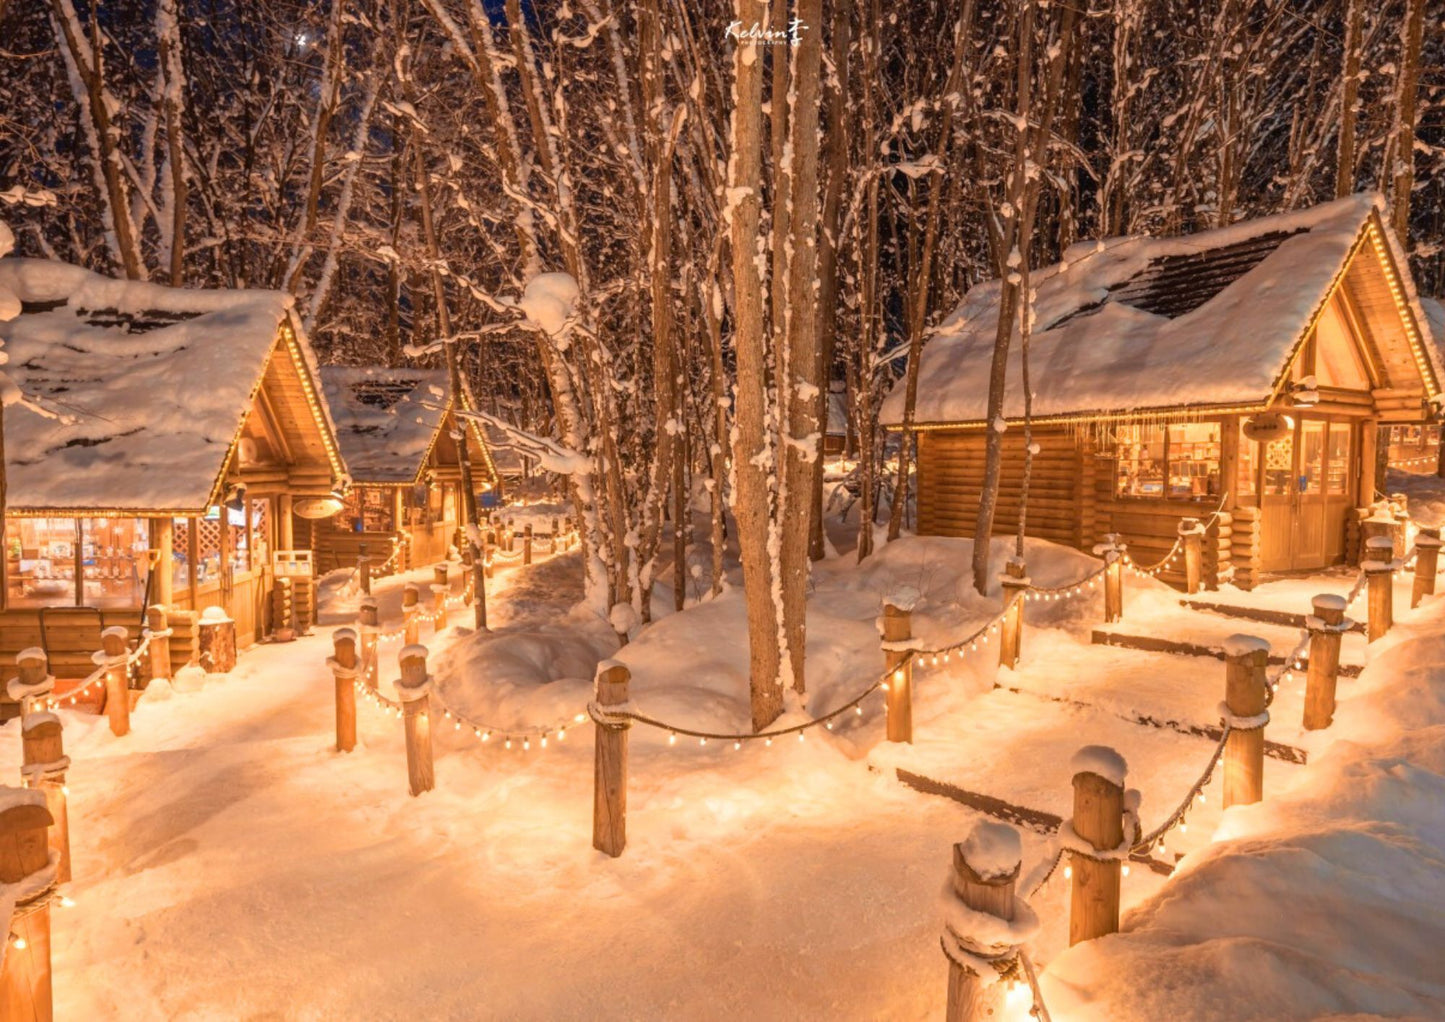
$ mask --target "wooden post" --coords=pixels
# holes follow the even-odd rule
[[[531,522],[524,524],[523,537],[523,554],[522,563],[529,566],[532,562],[533,538],[533,526]]]
[[[1122,619],[1123,601],[1123,564],[1127,549],[1126,545],[1120,541],[1117,534],[1107,534],[1105,542],[1097,545],[1092,549],[1095,554],[1103,557],[1106,565],[1104,573],[1104,615],[1105,623],[1113,623]]]
[[[1178,532],[1183,544],[1186,581],[1186,591],[1191,594],[1199,592],[1202,584],[1204,526],[1198,519],[1186,518],[1179,523]]]
[[[102,631],[102,650],[94,655],[92,659],[98,666],[105,665],[105,708],[112,734],[123,737],[130,732],[130,709],[127,660],[128,654],[127,646],[128,634],[124,627],[114,626]]]
[[[485,531],[485,545],[483,549],[483,556],[484,576],[488,579],[493,578],[493,553],[497,544],[496,532],[492,528]]]
[[[1230,730],[1225,747],[1223,793],[1225,807],[1258,802],[1262,797],[1263,775],[1264,729],[1269,717],[1266,707],[1267,690],[1266,669],[1270,645],[1265,640],[1246,635],[1234,635],[1225,641],[1226,665],[1226,689],[1225,708],[1229,715]]]
[[[1310,641],[1303,722],[1304,727],[1309,730],[1323,729],[1330,725],[1336,704],[1335,698],[1342,634],[1351,625],[1345,620],[1346,600],[1335,594],[1320,594],[1312,599],[1313,614],[1307,619]]]
[[[19,703],[22,720],[46,708],[47,703],[52,697],[55,680],[48,672],[48,658],[41,647],[32,647],[23,650],[16,655],[17,677],[11,680],[6,687],[7,693],[12,700]]]
[[[1016,907],[1015,889],[1020,869],[1021,842],[1017,831],[1007,824],[985,821],[975,825],[966,841],[954,844],[952,860],[952,889],[959,902],[967,909],[1010,922],[1014,920]],[[960,962],[950,951],[955,944],[967,954],[1001,954],[1001,946],[946,926],[943,942],[949,962],[946,1022],[972,1022],[1002,1015],[1004,985],[996,982],[985,984],[971,966]]]
[[[1126,761],[1114,750],[1098,746],[1082,748],[1072,759],[1074,799],[1071,826],[1074,834],[1099,853],[1112,853],[1123,844],[1124,781],[1127,769]],[[1115,858],[1097,858],[1071,851],[1072,878],[1069,946],[1119,931],[1121,861]]]
[[[413,583],[407,583],[403,590],[403,597],[402,608],[404,627],[404,644],[409,645],[416,644],[419,640],[419,622],[417,618],[419,607],[419,588]]]
[[[360,589],[363,594],[370,595],[372,591],[371,567],[370,558],[365,555],[360,555],[357,561],[357,576]]]
[[[152,548],[157,551],[156,563],[152,569],[154,582],[151,591],[151,597],[158,605],[169,606],[173,601],[173,581],[174,545],[173,519],[169,517],[150,519],[150,540]]]
[[[435,784],[429,714],[429,680],[426,667],[427,649],[420,645],[408,645],[401,650],[399,656],[401,676],[396,688],[402,704],[409,787],[410,795],[415,796],[433,789]]]
[[[57,853],[58,861],[56,881],[62,883],[69,882],[72,876],[68,821],[66,774],[71,760],[64,754],[61,722],[57,716],[48,712],[30,714],[22,722],[22,775],[27,787],[42,791],[54,822],[49,832],[49,847]]]
[[[515,551],[515,537],[514,520],[509,519],[505,528],[505,543],[508,554]]]
[[[1030,584],[1024,564],[1011,559],[1006,566],[1006,574],[1000,577],[1005,608],[1000,637],[999,666],[1011,668],[1016,667],[1021,657],[1022,623],[1023,606]]]
[[[1436,575],[1439,552],[1442,544],[1438,527],[1421,527],[1415,542],[1417,559],[1414,574],[1412,590],[1411,607],[1417,607],[1424,597],[1435,593]]]
[[[1368,641],[1373,642],[1384,636],[1393,623],[1394,539],[1389,536],[1373,536],[1367,542],[1366,560],[1360,565],[1366,574],[1368,608],[1367,631]]]
[[[53,1016],[50,947],[50,885],[36,875],[48,869],[50,852],[47,830],[53,821],[41,793],[14,789],[0,789],[0,795],[10,806],[0,813],[0,883],[8,885],[26,882],[39,890],[14,906],[7,930],[17,938],[6,950],[0,976],[0,1019],[51,1022]]]
[[[439,631],[447,627],[447,600],[450,594],[450,584],[448,576],[448,568],[446,564],[441,564],[434,567],[434,582],[431,588],[433,596],[434,631]]]
[[[890,672],[887,679],[887,712],[886,735],[888,741],[912,743],[911,687],[912,673],[911,653],[906,649],[894,649],[892,644],[911,642],[911,610],[916,596],[895,593],[886,598],[883,607],[882,632],[885,645],[884,655],[886,668]]]
[[[293,580],[289,578],[278,578],[273,582],[272,599],[272,628],[271,637],[273,641],[282,642],[294,641],[296,636],[295,617],[295,597],[293,591]]]
[[[326,663],[333,673],[335,690],[336,746],[339,752],[349,752],[354,749],[356,741],[356,701],[355,682],[360,672],[357,648],[357,634],[354,629],[342,627],[333,632],[334,652]]]
[[[166,607],[159,605],[153,605],[146,610],[146,626],[151,680],[163,678],[169,681],[173,677],[170,653],[170,639],[172,632],[168,624]]]
[[[593,847],[615,858],[621,855],[626,843],[626,800],[629,720],[620,720],[615,723],[597,722],[595,730]],[[626,666],[615,661],[604,661],[599,667],[595,682],[595,701],[601,709],[627,704],[630,673]]]
[[[236,666],[236,623],[222,607],[207,607],[200,615],[198,633],[201,666],[207,674],[228,673]]]
[[[374,598],[366,597],[361,602],[359,614],[361,645],[361,661],[364,682],[373,692],[378,689],[378,638],[377,634],[378,622],[378,608]]]

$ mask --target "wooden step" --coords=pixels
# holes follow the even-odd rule
[[[1302,629],[1306,627],[1306,615],[1264,608],[1245,606],[1194,599],[1181,598],[1180,603],[1184,608],[1214,613],[1225,616]],[[1365,633],[1365,624],[1360,621],[1354,621],[1349,631]]]
[[[1225,654],[1222,647],[1188,642],[1154,636],[1130,634],[1103,628],[1094,628],[1091,634],[1093,644],[1136,650],[1224,660]],[[1341,663],[1338,670],[1339,676],[1352,678],[1360,676],[1362,665]],[[1272,665],[1282,665],[1286,663],[1286,656],[1271,651],[1267,662]],[[1308,654],[1303,654],[1298,658],[1303,667],[1308,667]]]

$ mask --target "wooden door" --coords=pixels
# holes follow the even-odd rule
[[[1288,570],[1292,567],[1293,557],[1292,531],[1295,512],[1295,467],[1296,429],[1284,437],[1260,446],[1261,478],[1259,487],[1261,516],[1261,569],[1268,571]]]
[[[1319,568],[1329,563],[1326,545],[1326,498],[1324,488],[1324,468],[1326,439],[1329,423],[1324,419],[1304,418],[1296,426],[1294,489],[1293,498],[1295,513],[1294,527],[1290,530],[1291,552],[1290,567],[1298,570]]]

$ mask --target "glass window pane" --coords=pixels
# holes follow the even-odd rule
[[[148,569],[149,529],[146,520],[130,518],[98,518],[83,520],[84,534],[83,561],[84,579],[84,605],[103,608],[124,607],[139,607],[144,599],[144,590]]]
[[[1118,459],[1116,491],[1119,496],[1163,497],[1164,493],[1165,459],[1165,432],[1161,426],[1121,426],[1117,432],[1117,455]]]
[[[16,607],[64,606],[75,603],[74,568],[75,520],[66,518],[25,518],[7,521],[5,533],[7,566],[6,575],[10,605]]]
[[[220,508],[212,507],[206,516],[198,521],[199,535],[199,563],[197,567],[197,579],[200,584],[219,582],[221,569],[221,556],[222,542]]]
[[[1294,443],[1292,433],[1278,440],[1268,443],[1265,448],[1264,492],[1268,497],[1290,494],[1291,477],[1293,473]]]
[[[269,557],[269,529],[268,524],[269,501],[265,499],[253,499],[249,501],[250,515],[250,542],[251,562],[254,569],[259,570],[265,565]]]
[[[1199,499],[1217,496],[1219,488],[1220,460],[1220,427],[1218,423],[1201,422],[1172,424],[1168,429],[1169,497],[1177,499]]]
[[[190,518],[173,518],[172,523],[172,586],[177,592],[189,587],[191,570],[189,550],[189,542],[191,523]]]
[[[1316,420],[1308,420],[1302,423],[1302,449],[1299,469],[1298,490],[1301,494],[1314,494],[1320,492],[1323,484],[1323,466],[1326,423]]]
[[[227,548],[230,554],[232,572],[247,571],[250,566],[250,555],[249,532],[247,526],[247,516],[245,510],[225,506],[228,529]]]
[[[1251,498],[1257,495],[1259,460],[1259,443],[1244,436],[1242,421],[1238,445],[1238,464],[1235,493],[1238,498]]]
[[[1349,463],[1351,428],[1348,424],[1338,422],[1330,424],[1328,436],[1328,456],[1326,474],[1326,492],[1333,494],[1344,494],[1348,492],[1349,484]]]

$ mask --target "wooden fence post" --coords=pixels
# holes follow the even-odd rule
[[[1202,584],[1203,568],[1203,541],[1206,529],[1200,520],[1193,518],[1185,518],[1179,523],[1178,532],[1183,545],[1186,581],[1186,591],[1191,594],[1199,592]]]
[[[410,795],[415,796],[433,789],[435,784],[429,714],[429,696],[430,680],[427,674],[426,660],[428,653],[426,647],[419,645],[407,645],[399,653],[401,677],[395,688],[402,703],[409,787]]]
[[[529,522],[524,525],[523,538],[523,553],[522,564],[527,565],[532,564],[533,556],[533,524]]]
[[[339,752],[349,752],[354,749],[356,741],[356,701],[355,682],[360,672],[357,650],[357,634],[354,629],[342,627],[333,632],[334,652],[326,663],[333,673],[335,689],[336,745]]]
[[[1008,922],[1014,921],[1017,902],[1015,888],[1019,876],[1021,857],[1021,843],[1017,830],[1007,824],[985,821],[976,824],[966,840],[953,846],[952,867],[952,892],[964,908]],[[966,958],[961,962],[952,952],[955,945],[967,955],[997,955],[1008,947],[956,929],[947,916],[943,944],[949,964],[946,1022],[973,1022],[1001,1015],[1004,983],[984,982]]]
[[[1368,641],[1373,642],[1385,635],[1393,623],[1394,540],[1389,536],[1373,536],[1367,542],[1367,557],[1361,566],[1366,575],[1368,608],[1367,629]]]
[[[31,647],[21,651],[16,655],[17,677],[11,679],[7,686],[7,692],[10,698],[20,704],[22,720],[37,712],[44,710],[53,695],[55,680],[48,672],[48,658],[41,647]]]
[[[508,519],[505,528],[505,543],[508,554],[515,551],[515,536],[514,519]]]
[[[434,631],[439,631],[447,627],[447,600],[450,594],[450,584],[448,576],[448,568],[446,564],[441,564],[434,567],[434,582],[431,588],[433,596]]]
[[[370,595],[372,591],[371,562],[369,557],[363,554],[357,558],[357,577],[361,592],[366,595]]]
[[[913,735],[911,705],[912,681],[912,665],[911,652],[905,647],[911,640],[911,613],[919,594],[909,587],[900,586],[887,596],[883,605],[882,630],[886,668],[889,672],[886,684],[886,699],[887,711],[886,736],[888,741],[911,743]]]
[[[1411,607],[1417,607],[1424,597],[1435,593],[1436,577],[1439,553],[1442,543],[1440,537],[1440,527],[1421,527],[1415,542],[1417,557],[1413,581]]]
[[[165,606],[153,605],[146,610],[146,627],[150,668],[150,675],[152,680],[163,678],[169,681],[173,677],[169,642],[172,632],[168,624],[167,612]]]
[[[130,732],[130,710],[128,676],[128,632],[123,626],[107,627],[102,633],[102,649],[91,658],[99,666],[105,666],[105,709],[112,733],[117,736],[124,736]]]
[[[416,644],[419,640],[419,622],[417,618],[419,607],[419,588],[413,583],[407,583],[403,590],[402,615],[403,613],[404,645]]]
[[[1070,763],[1073,770],[1073,817],[1069,824],[1075,836],[1098,853],[1114,853],[1123,842],[1124,788],[1127,771],[1126,760],[1111,748],[1088,745],[1075,754]],[[1080,851],[1070,851],[1069,856],[1072,875],[1069,946],[1118,931],[1121,875],[1121,862],[1117,858],[1095,857]]]
[[[374,692],[378,687],[378,607],[374,598],[366,597],[361,601],[359,614],[360,634],[360,657],[364,683]]]
[[[1312,605],[1313,612],[1307,619],[1310,640],[1303,721],[1303,726],[1309,730],[1323,729],[1330,725],[1336,704],[1336,690],[1342,635],[1352,623],[1345,620],[1346,600],[1342,597],[1331,593],[1313,596]]]
[[[626,844],[626,801],[629,721],[624,719],[609,723],[595,722],[593,847],[615,858],[620,856]],[[630,673],[626,666],[616,661],[604,661],[599,667],[595,682],[595,702],[605,714],[607,708],[625,705],[628,701]]]
[[[206,674],[228,673],[235,668],[237,654],[236,624],[223,607],[212,606],[205,609],[200,616],[198,626],[199,661]]]
[[[1266,678],[1269,644],[1263,639],[1246,635],[1233,635],[1225,641],[1226,667],[1226,696],[1223,709],[1231,729],[1227,738],[1224,756],[1223,798],[1225,807],[1258,802],[1262,798],[1263,776],[1264,728],[1269,718],[1266,705],[1268,683]]]
[[[49,834],[50,847],[58,854],[57,882],[69,882],[72,875],[68,820],[66,773],[70,764],[69,757],[64,754],[61,722],[54,713],[40,712],[31,715],[22,721],[22,775],[27,787],[42,791],[54,822]]]
[[[494,529],[489,528],[485,533],[485,544],[483,550],[483,557],[484,577],[490,580],[493,576],[493,555],[497,545],[497,535]]]
[[[0,1019],[51,1022],[53,1016],[50,941],[50,901],[54,884],[37,875],[49,869],[50,845],[47,832],[53,820],[41,792],[0,787],[0,804],[7,806],[0,813],[0,884],[13,885],[22,883],[36,891],[14,905],[6,930],[15,936],[6,950],[0,974]]]
[[[1005,607],[1000,636],[999,666],[1011,668],[1016,667],[1021,657],[1022,623],[1023,608],[1030,583],[1025,566],[1022,562],[1010,559],[1006,566],[1006,574],[1000,577]]]
[[[1105,562],[1104,581],[1104,623],[1113,623],[1122,619],[1123,601],[1123,564],[1127,549],[1126,545],[1120,541],[1118,535],[1110,533],[1106,537],[1106,541],[1092,548],[1095,555],[1102,556]]]

